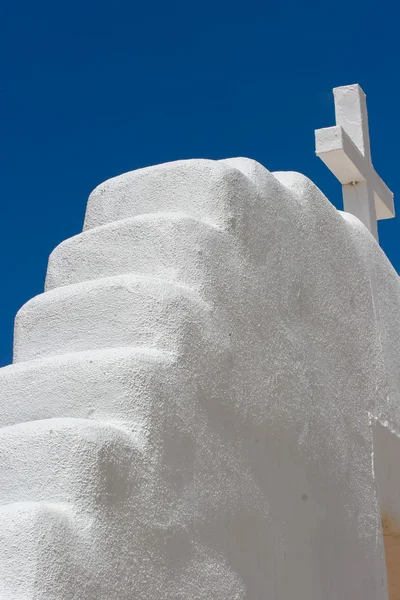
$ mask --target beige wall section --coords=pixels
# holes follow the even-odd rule
[[[386,422],[374,421],[374,466],[379,502],[381,507],[382,521],[382,529],[385,550],[387,571],[388,593],[389,600],[400,600],[400,471],[399,467],[400,461],[400,438],[395,430]]]
[[[400,600],[400,524],[394,519],[386,514],[382,514],[382,525],[386,558],[388,584],[389,600]]]

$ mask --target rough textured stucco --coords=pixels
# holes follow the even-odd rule
[[[16,317],[14,364],[0,370],[0,597],[9,600],[181,599],[186,600],[333,600],[342,599],[385,600],[387,593],[378,486],[374,473],[374,419],[399,424],[399,384],[400,294],[398,278],[374,239],[356,218],[340,214],[311,182],[298,173],[270,173],[253,160],[234,159],[225,161],[183,161],[132,172],[104,183],[90,195],[84,232],[60,245],[50,256],[45,293],[25,304]]]

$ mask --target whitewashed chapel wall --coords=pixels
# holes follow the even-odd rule
[[[126,174],[98,186],[89,199],[84,232],[60,245],[50,257],[45,293],[25,304],[16,317],[14,364],[0,371],[0,596],[5,599],[28,598],[79,600],[148,598],[198,600],[313,599],[361,598],[371,600],[388,598],[379,500],[373,466],[373,416],[399,424],[399,379],[400,299],[398,278],[374,239],[354,217],[343,217],[311,182],[298,173],[270,173],[253,160],[234,159],[226,161],[182,161]]]

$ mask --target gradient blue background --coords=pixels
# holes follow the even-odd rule
[[[219,158],[240,155],[256,158],[270,170],[297,170],[309,176],[338,208],[342,205],[340,185],[314,154],[314,129],[334,125],[332,87],[358,82],[368,95],[372,154],[375,167],[400,200],[398,153],[398,141],[400,136],[399,91],[398,9],[395,2],[362,0],[264,2],[206,1],[196,2],[93,1],[10,1],[3,7],[0,22],[1,80],[1,167],[2,209],[0,243],[2,286],[0,301],[0,366],[11,362],[13,318],[22,304],[42,291],[48,255],[57,244],[81,230],[88,193],[100,182],[123,172],[156,163],[191,157]],[[400,268],[400,218],[380,223],[380,243],[398,272]]]

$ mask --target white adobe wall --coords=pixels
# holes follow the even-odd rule
[[[89,198],[84,232],[60,245],[50,256],[45,293],[25,304],[16,317],[14,364],[0,370],[0,598],[7,600],[125,600],[153,598],[159,600],[333,600],[342,599],[385,600],[387,593],[377,489],[373,466],[373,417],[400,424],[399,380],[400,298],[398,277],[371,236],[355,218],[340,214],[311,182],[298,173],[270,173],[253,160],[234,159],[225,161],[192,160],[166,164],[122,175],[99,186]]]

